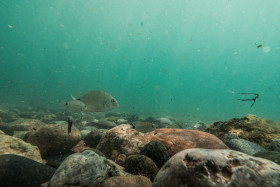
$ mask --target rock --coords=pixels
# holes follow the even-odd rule
[[[150,179],[144,176],[136,175],[134,176],[117,176],[106,179],[101,185],[101,187],[152,187],[152,182],[149,180]]]
[[[104,120],[99,120],[98,123],[96,123],[92,122],[87,125],[91,125],[92,126],[101,129],[99,128],[104,129],[109,129],[113,128],[117,126],[117,124],[113,122]]]
[[[34,132],[35,131],[14,131],[13,136],[18,138],[23,139],[26,135],[26,134]]]
[[[280,137],[272,141],[270,148],[273,152],[274,151],[280,152]]]
[[[168,152],[166,148],[163,144],[162,142],[156,141],[152,141],[148,143],[141,149],[141,154],[145,155],[152,159],[159,169],[160,168],[167,162],[167,161],[170,157]]]
[[[162,128],[168,128],[173,125],[173,122],[168,118],[158,118],[157,120],[159,123],[159,127]]]
[[[127,120],[120,118],[121,119],[117,119],[117,124],[122,124],[127,123]]]
[[[14,154],[23,156],[39,162],[42,162],[42,159],[38,147],[34,146],[30,145],[32,144],[27,143],[22,140],[18,138],[3,134],[0,134],[0,155],[7,154]]]
[[[25,119],[21,118],[6,125],[0,125],[0,129],[7,134],[12,136],[14,133],[14,131],[34,131],[40,127],[41,127],[45,124],[39,120],[33,119]]]
[[[128,115],[127,118],[128,123],[132,124],[134,122],[139,120],[139,119],[138,115],[134,114],[130,115]]]
[[[58,168],[65,159],[72,154],[74,154],[73,152],[69,152],[69,153],[62,154],[49,157],[45,158],[44,160],[46,161],[46,165],[47,165],[54,168]]]
[[[98,128],[90,126],[85,126],[84,125],[83,130],[87,130],[91,131],[98,130]]]
[[[206,123],[202,122],[198,122],[196,123],[195,123],[193,127],[197,130],[204,131],[207,127],[208,125]]]
[[[114,160],[116,163],[122,166],[124,166],[125,161],[126,159],[126,155],[124,154],[119,154]]]
[[[229,150],[196,149],[188,149],[180,152],[175,155],[161,168],[156,177],[153,184],[153,187],[187,186],[205,186],[209,187],[224,186],[250,186],[279,187],[280,183],[280,166],[268,160],[251,156],[237,151]]]
[[[116,112],[108,112],[108,114],[107,112],[105,116],[108,117],[119,117],[117,118],[121,117],[121,114]]]
[[[254,156],[267,159],[272,161],[278,164],[279,166],[280,164],[280,153],[275,151],[266,151],[262,152],[259,152],[255,154],[254,155]]]
[[[159,127],[160,128],[184,128],[182,123],[176,120],[175,118],[171,117],[166,117],[162,118],[158,118],[157,120]]]
[[[0,109],[0,122],[6,122],[8,123],[13,121],[17,119],[18,118],[20,117],[16,114],[17,113],[11,111],[3,110]]]
[[[178,152],[179,152],[185,149],[196,148],[217,149],[228,149],[228,147],[219,139],[213,135],[210,134],[205,132],[195,130],[179,129],[174,129],[162,128],[149,133],[146,133],[145,136],[149,141],[159,141],[163,143],[167,149],[170,156],[172,156]]]
[[[270,120],[265,119],[252,115],[248,115],[242,118],[237,118],[231,119],[227,121],[222,121],[216,122],[210,125],[205,131],[215,135],[216,136],[222,139],[224,135],[230,133],[230,134],[234,134],[243,139],[256,143],[260,145],[266,149],[270,150],[272,142],[280,136],[280,124],[277,123]]]
[[[40,184],[50,180],[55,171],[55,169],[30,159],[17,155],[10,154],[6,154],[4,155],[0,155],[0,186],[4,187],[13,186],[40,186]]]
[[[42,122],[47,123],[57,120],[57,116],[54,114],[47,114],[43,115],[40,119]]]
[[[98,186],[108,178],[115,176],[128,176],[130,175],[121,170],[117,169],[116,165],[109,161],[105,158],[100,156],[96,153],[90,150],[87,150],[81,153],[76,153],[66,158],[65,160],[56,171],[49,183],[49,186],[61,186],[65,185],[82,186]]]
[[[91,147],[92,148],[96,148],[96,147],[99,143],[103,134],[108,130],[101,129],[97,129],[97,130],[92,131],[86,135],[86,138],[85,136],[84,140],[87,146]]]
[[[91,132],[92,131],[88,130],[80,130],[80,132],[83,140],[85,137],[87,137],[85,136]]]
[[[126,158],[124,166],[125,167],[125,171],[131,174],[136,175],[142,175],[148,177],[152,182],[155,177],[158,171],[158,169],[154,162],[148,157],[144,155],[131,155]]]
[[[53,121],[49,122],[49,124],[68,124],[68,122],[66,121]]]
[[[36,132],[30,135],[27,141],[33,145],[37,145],[39,149],[43,158],[50,156],[52,156],[64,153],[69,152],[71,148],[75,146],[80,140],[81,139],[81,135],[79,131],[74,125],[72,126],[71,133],[68,133],[68,125],[66,124],[60,124],[56,125],[55,124],[51,125],[47,125],[38,129]]]
[[[242,139],[237,136],[232,139],[231,139],[227,136],[232,136],[228,134],[228,135],[223,136],[225,137],[222,139],[225,144],[231,149],[245,153],[249,155],[253,155],[258,152],[262,152],[267,150],[265,149],[259,145],[255,143],[247,141],[247,140]]]
[[[158,125],[156,124],[151,123],[143,121],[138,121],[134,123],[133,124],[134,128],[138,131],[144,133],[153,131],[158,128]]]
[[[90,149],[90,147],[86,146],[85,142],[83,140],[79,140],[81,141],[71,149],[72,151],[77,153],[82,152],[86,150]]]
[[[97,144],[97,149],[104,153],[107,159],[112,157],[112,152],[116,150],[118,154],[125,154],[126,156],[140,153],[140,149],[147,143],[149,142],[147,138],[145,137],[143,133],[139,132],[134,129],[132,129],[130,125],[124,124],[123,124],[109,130],[103,135],[98,145]]]

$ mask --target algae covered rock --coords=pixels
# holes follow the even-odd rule
[[[6,154],[4,155],[0,155],[0,186],[3,187],[14,186],[31,187],[40,186],[40,184],[45,182],[49,180],[55,172],[55,169],[38,162],[22,156],[11,154]]]
[[[234,118],[227,121],[223,121],[215,122],[208,127],[205,131],[215,135],[216,136],[222,139],[224,135],[230,133],[230,134],[234,134],[241,138],[258,144],[267,149],[270,149],[273,140],[277,139],[280,135],[280,124],[277,123],[270,120],[265,119],[252,115],[248,115],[242,118]]]
[[[68,125],[66,124],[51,124],[40,128],[35,132],[28,137],[27,142],[31,143],[33,145],[37,145],[40,150],[42,157],[44,158],[48,156],[52,156],[57,155],[63,153],[69,152],[73,146],[74,147],[81,139],[81,135],[78,129],[74,126],[72,126],[72,128],[71,133],[68,133]]]
[[[168,152],[166,148],[162,142],[158,141],[152,141],[148,143],[141,149],[141,154],[145,155],[152,159],[154,161],[158,168],[161,168],[166,162],[170,157]]]
[[[37,146],[34,146],[29,143],[27,143],[22,140],[18,138],[7,135],[6,136],[3,132],[1,135],[0,133],[0,143],[1,141],[0,148],[0,155],[9,154],[14,154],[23,156],[36,161],[38,162],[42,162],[42,160],[40,152]]]
[[[158,169],[156,165],[151,158],[148,157],[144,155],[131,155],[127,157],[124,164],[125,170],[127,172],[134,175],[142,175],[147,177],[153,181],[158,171]]]

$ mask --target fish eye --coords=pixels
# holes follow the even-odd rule
[[[113,103],[117,102],[113,99],[111,99],[111,102]]]

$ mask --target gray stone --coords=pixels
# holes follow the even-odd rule
[[[14,133],[14,131],[34,131],[39,128],[43,126],[45,124],[39,120],[33,119],[26,119],[22,118],[8,124],[0,125],[0,129],[7,134],[12,136]]]
[[[60,166],[56,171],[49,183],[49,187],[61,186],[65,185],[82,186],[87,186],[98,187],[105,180],[113,176],[128,176],[130,175],[121,170],[117,169],[116,165],[111,162],[104,157],[100,156],[96,153],[90,150],[87,150],[81,153],[76,153],[68,157]]]
[[[271,150],[274,151],[280,152],[280,138],[273,140],[271,146]]]
[[[223,142],[230,148],[234,150],[242,152],[250,155],[254,155],[256,153],[266,151],[266,149],[265,149],[258,144],[245,140],[241,138],[239,138],[235,135],[227,135],[223,138]]]
[[[251,156],[237,151],[222,149],[218,150],[193,148],[182,151],[173,156],[159,171],[153,183],[153,187],[158,187],[183,186],[187,187],[200,186],[214,187],[218,186],[221,187],[232,187],[236,186],[253,187],[257,186],[268,187],[279,187],[280,183],[280,166],[268,160]]]
[[[280,152],[272,151],[267,151],[263,152],[259,152],[255,154],[254,155],[254,156],[264,158],[272,161],[278,164],[279,166],[280,164]]]

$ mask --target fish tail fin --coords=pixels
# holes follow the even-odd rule
[[[70,97],[71,95],[72,100],[77,100],[71,93]]]

